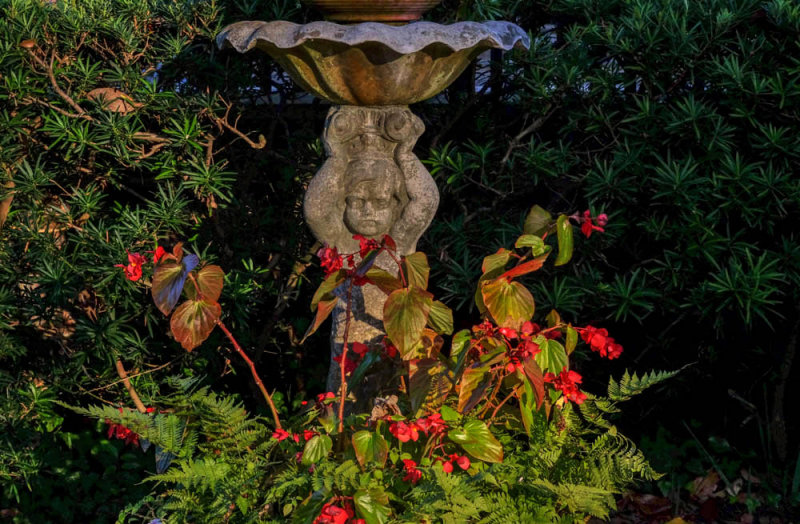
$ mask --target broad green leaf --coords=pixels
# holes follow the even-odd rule
[[[481,315],[485,314],[487,311],[482,292],[482,283],[497,277],[503,273],[507,264],[511,257],[512,252],[501,247],[497,253],[488,256],[483,259],[482,270],[483,273],[479,279],[477,287],[474,296],[475,302]]]
[[[476,362],[465,369],[463,374],[459,382],[459,388],[458,411],[463,414],[466,413],[476,406],[483,398],[486,390],[490,383],[491,379],[490,366],[483,362]]]
[[[366,430],[362,430],[353,434],[352,439],[353,448],[359,463],[363,468],[368,463],[375,463],[383,467],[388,456],[389,445],[383,436],[379,433]]]
[[[373,266],[366,274],[366,276],[371,283],[376,286],[388,295],[392,292],[402,287],[402,283],[399,278],[385,270]]]
[[[558,341],[552,340],[548,340],[543,337],[537,337],[536,342],[539,345],[540,351],[535,357],[536,362],[543,372],[548,372],[556,374],[560,373],[564,368],[568,366],[568,357],[565,349]]]
[[[455,428],[448,432],[448,436],[450,440],[460,445],[464,450],[475,458],[486,462],[495,463],[503,462],[503,449],[501,444],[492,434],[489,429],[483,421],[474,419],[468,421],[460,428]]]
[[[442,419],[446,422],[451,423],[460,421],[462,419],[462,415],[455,410],[450,407],[446,405],[441,407],[440,412]]]
[[[523,230],[525,234],[535,235],[541,237],[547,230],[552,222],[552,215],[547,211],[535,204],[531,209],[525,219]]]
[[[338,297],[334,297],[327,300],[320,301],[316,303],[317,310],[315,313],[314,319],[304,335],[300,343],[304,343],[307,338],[313,334],[332,312],[338,301]]]
[[[577,345],[578,337],[578,332],[570,325],[568,325],[566,331],[566,341],[565,348],[568,355],[572,353]]]
[[[428,320],[428,323],[433,330],[438,333],[448,335],[453,332],[453,314],[452,310],[440,301],[433,301]]]
[[[515,244],[515,248],[531,247],[531,254],[535,257],[545,253],[549,248],[541,237],[529,234],[524,234],[518,238]]]
[[[556,228],[558,244],[558,254],[556,259],[554,265],[558,266],[563,265],[571,260],[573,252],[573,227],[569,220],[569,217],[565,215],[560,215],[557,220],[557,224]]]
[[[190,351],[201,344],[209,335],[214,328],[221,315],[221,306],[216,302],[209,302],[205,300],[187,300],[174,311],[169,324],[173,335],[186,351]]]
[[[531,433],[531,428],[533,421],[533,408],[535,400],[532,385],[526,378],[523,382],[523,387],[522,392],[520,395],[520,399],[519,406],[521,418],[526,432],[530,437]]]
[[[442,362],[434,357],[409,361],[409,394],[412,411],[417,418],[438,410],[443,404],[453,385],[451,373]]]
[[[302,459],[302,463],[305,465],[310,465],[316,463],[328,455],[332,448],[332,439],[327,435],[316,435],[306,442],[303,452]]]
[[[402,263],[406,280],[408,286],[414,286],[426,290],[428,286],[428,281],[430,270],[426,255],[421,252],[416,252],[404,257]]]
[[[195,274],[195,280],[202,296],[206,300],[210,302],[218,302],[224,283],[225,274],[221,267],[217,265],[206,265]],[[193,300],[197,298],[197,289],[192,281],[188,279],[184,285],[184,290],[188,298]]]
[[[180,299],[181,293],[188,275],[199,263],[199,259],[196,255],[190,254],[178,261],[173,258],[164,260],[155,266],[153,275],[151,292],[154,302],[159,310],[166,316],[170,314]]]
[[[543,374],[542,370],[533,358],[528,358],[523,363],[523,370],[528,383],[532,386],[532,390],[535,394],[537,408],[539,408],[544,400],[545,396],[545,392]]]
[[[510,281],[503,278],[481,283],[481,291],[485,305],[497,325],[519,330],[524,322],[529,321],[533,316],[535,309],[534,299],[530,292],[520,282]]]
[[[396,290],[389,295],[384,306],[384,328],[390,339],[404,358],[413,356],[413,348],[420,340],[429,316],[433,301],[431,295],[422,289],[415,287],[411,287]]]
[[[391,515],[391,509],[389,506],[389,498],[384,492],[382,488],[372,488],[368,490],[360,489],[353,495],[353,499],[356,511],[358,515],[365,520],[366,524],[382,524],[386,523]]]
[[[295,524],[312,524],[320,514],[324,506],[331,498],[331,494],[329,490],[323,487],[322,489],[315,491],[299,505],[292,515],[292,522]]]
[[[333,293],[334,290],[345,281],[346,273],[344,270],[338,270],[327,277],[316,291],[312,299],[311,306],[311,312],[315,311],[319,302],[323,301],[329,301],[335,297]]]

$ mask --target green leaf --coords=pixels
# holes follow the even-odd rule
[[[413,348],[420,340],[429,316],[433,301],[431,295],[422,289],[415,287],[396,290],[389,295],[384,306],[384,328],[390,339],[404,358],[413,356]]]
[[[430,327],[439,334],[443,334],[450,335],[453,331],[453,314],[452,310],[440,301],[433,301],[428,320]]]
[[[497,325],[519,330],[523,323],[530,320],[533,316],[535,309],[534,299],[530,292],[521,283],[500,278],[482,284],[481,288],[484,304]]]
[[[536,397],[537,408],[540,407],[545,397],[543,373],[541,369],[534,359],[528,358],[523,363],[523,369],[525,376],[532,387],[532,392],[535,392]]]
[[[539,345],[540,351],[535,357],[536,362],[542,371],[557,374],[561,372],[564,368],[568,366],[568,357],[565,349],[557,340],[548,340],[543,337],[537,337],[535,342]]]
[[[558,254],[556,259],[554,265],[558,266],[563,265],[571,260],[573,252],[573,227],[569,220],[569,217],[565,215],[560,215],[557,220],[557,225],[556,229],[557,233],[558,249]]]
[[[548,314],[545,319],[548,327],[553,327],[561,324],[561,318],[557,311],[553,308]]]
[[[485,314],[487,310],[482,293],[482,286],[483,282],[490,280],[499,276],[505,271],[505,267],[511,258],[512,252],[501,247],[497,253],[485,257],[482,264],[482,271],[483,273],[479,279],[477,287],[474,296],[475,302],[481,315]]]
[[[566,341],[565,348],[568,355],[572,353],[577,345],[578,337],[578,332],[570,325],[568,325],[566,331]]]
[[[452,376],[446,366],[436,358],[426,358],[425,359],[413,360],[409,362],[409,396],[412,410],[417,418],[438,410],[443,404],[453,385]]]
[[[426,255],[421,252],[416,252],[404,257],[402,263],[406,280],[408,286],[414,286],[424,290],[427,290],[430,270]]]
[[[372,284],[376,286],[388,295],[392,292],[403,287],[399,278],[385,270],[373,266],[366,274],[366,276]]]
[[[362,383],[363,378],[366,373],[373,365],[381,360],[381,356],[375,351],[370,351],[366,353],[357,367],[352,373],[348,379],[348,390],[352,390]]]
[[[450,440],[460,445],[464,450],[475,458],[486,462],[495,463],[503,462],[503,449],[501,444],[492,434],[484,422],[480,420],[473,419],[468,421],[460,428],[455,428],[448,432],[448,436]]]
[[[303,452],[302,459],[302,463],[305,465],[315,464],[328,455],[332,448],[332,439],[327,435],[316,435],[306,442]]]
[[[449,423],[458,422],[462,419],[462,415],[455,410],[450,407],[446,405],[441,407],[440,412],[441,416],[444,421]]]
[[[525,234],[541,236],[547,231],[552,221],[552,216],[549,212],[537,205],[536,205],[531,208],[525,220],[523,230]]]
[[[359,464],[363,467],[368,463],[375,463],[382,467],[384,466],[388,456],[389,446],[386,440],[380,433],[363,430],[353,434],[352,439],[352,444]]]
[[[358,490],[353,496],[353,499],[356,511],[360,517],[366,521],[366,524],[383,524],[387,522],[392,513],[389,504],[389,499],[382,488],[372,488],[368,490],[362,489]]]
[[[519,409],[524,428],[528,436],[531,436],[531,427],[533,423],[533,408],[535,400],[535,397],[532,386],[529,380],[525,379],[523,381],[523,390],[520,396]]]
[[[174,311],[169,324],[173,335],[186,351],[190,351],[201,344],[209,335],[214,328],[221,315],[221,306],[216,302],[209,302],[205,300],[187,300]]]
[[[451,361],[454,365],[453,372],[458,375],[465,361],[472,338],[472,332],[467,328],[456,333],[452,338],[450,356]]]
[[[218,302],[223,287],[225,274],[221,267],[217,265],[207,265],[198,271],[194,278],[201,293],[203,298],[210,302]],[[193,300],[197,298],[197,290],[193,282],[188,279],[184,285],[184,291],[189,299]]]
[[[463,414],[468,412],[473,408],[483,399],[483,395],[490,382],[491,377],[490,370],[490,366],[483,362],[477,362],[466,368],[459,382],[460,387],[457,411]]]
[[[531,254],[535,257],[543,254],[548,251],[549,247],[545,244],[543,239],[538,236],[529,234],[525,234],[520,236],[515,243],[515,248],[531,247]]]

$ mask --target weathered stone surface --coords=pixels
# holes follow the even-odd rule
[[[330,22],[316,22],[300,25],[284,21],[263,22],[245,21],[229,25],[216,37],[219,47],[232,47],[241,53],[257,48],[269,53],[291,76],[296,83],[312,94],[336,104],[368,106],[387,105],[407,105],[433,97],[447,87],[479,53],[491,48],[509,50],[515,47],[528,48],[530,43],[527,33],[511,22],[464,22],[448,25],[420,22],[397,26],[375,23],[341,25]]]

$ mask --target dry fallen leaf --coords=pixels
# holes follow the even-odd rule
[[[129,95],[115,88],[105,87],[107,88],[97,88],[87,93],[87,97],[92,100],[101,104],[104,109],[114,112],[125,114],[129,113],[142,106],[142,104],[134,101]]]

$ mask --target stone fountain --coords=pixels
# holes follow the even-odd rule
[[[278,62],[301,88],[332,104],[325,123],[323,138],[328,158],[308,186],[304,202],[305,219],[317,239],[345,253],[358,252],[358,242],[352,239],[354,234],[379,239],[386,233],[393,237],[401,254],[414,253],[418,239],[432,222],[440,197],[432,176],[412,151],[425,126],[407,106],[433,97],[450,85],[479,54],[489,49],[528,48],[530,39],[520,27],[508,22],[462,22],[449,25],[413,21],[440,0],[314,0],[318,7],[331,19],[360,24],[342,25],[325,20],[302,25],[284,21],[244,21],[227,26],[216,38],[220,48],[232,47],[242,53],[255,49],[263,50]],[[383,340],[382,318],[386,295],[373,285],[364,285],[353,298],[348,342],[357,341],[372,345]],[[332,357],[341,354],[346,311],[341,303],[334,309],[331,339]],[[360,400],[375,397],[386,378],[374,373],[361,388]],[[339,390],[339,366],[332,361],[328,379],[328,391]],[[376,264],[396,273],[393,262],[379,258]]]

